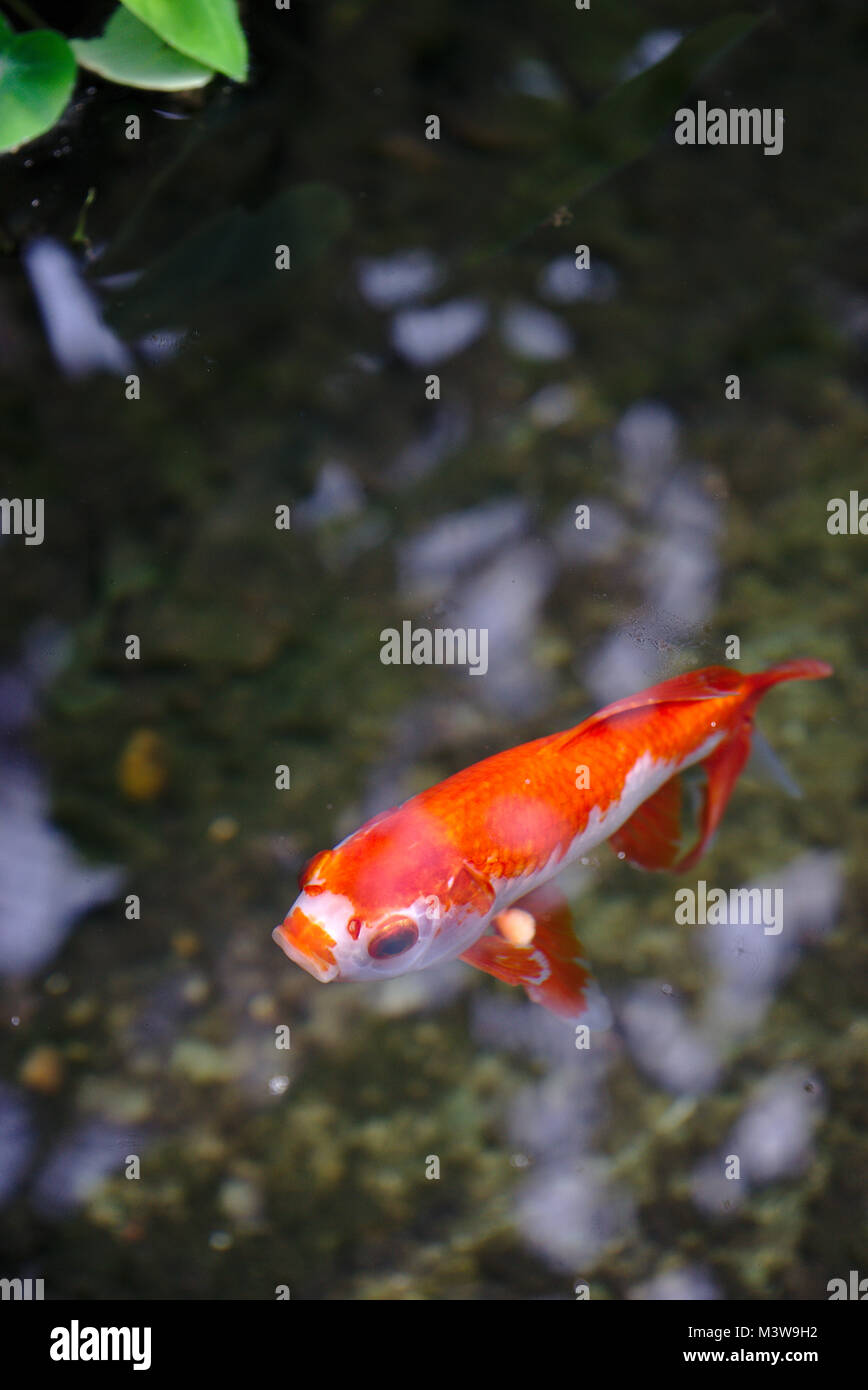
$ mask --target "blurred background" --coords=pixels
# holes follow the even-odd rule
[[[816,1299],[865,1258],[866,537],[829,535],[827,504],[866,483],[868,291],[864,101],[868,20],[858,1],[742,6],[650,0],[576,10],[558,0],[419,0],[406,11],[375,0],[296,0],[289,12],[241,6],[252,58],[249,84],[156,95],[82,79],[62,124],[0,165],[1,495],[45,500],[44,543],[0,536],[0,1275],[44,1278],[47,1298],[254,1298],[445,1299],[570,1299],[581,1281],[602,1299]],[[461,963],[376,985],[322,987],[284,960],[269,936],[294,899],[299,867],[377,811],[490,753],[576,722],[601,704],[680,670],[720,662],[735,634],[744,671],[798,655],[831,661],[835,679],[775,690],[758,718],[785,772],[752,762],[694,882],[783,888],[785,930],[675,926],[673,892],[692,880],[636,872],[603,847],[566,880],[578,931],[612,1013],[580,1052],[571,1027]],[[381,664],[380,632],[403,622],[489,629],[489,673]],[[784,109],[784,149],[676,146],[673,112],[702,98],[711,105]],[[45,20],[93,33],[107,6],[44,4]],[[723,1179],[725,1155],[741,1156],[741,1180]],[[291,246],[292,269],[274,270],[278,243]],[[276,507],[291,507],[291,530],[275,529]],[[291,1049],[275,1050],[276,1026],[290,1027]],[[141,117],[141,140],[125,139],[128,115]]]

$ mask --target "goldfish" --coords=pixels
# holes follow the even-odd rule
[[[565,1019],[579,1018],[585,1010],[590,976],[565,898],[550,880],[571,863],[607,840],[619,856],[644,869],[681,873],[695,866],[715,833],[749,754],[756,706],[770,688],[785,680],[827,678],[833,669],[817,660],[790,660],[750,675],[717,665],[682,674],[610,704],[574,727],[490,756],[371,819],[331,849],[316,854],[301,871],[298,898],[272,936],[288,957],[320,982],[382,980],[458,958],[506,984],[523,987],[530,999]]]

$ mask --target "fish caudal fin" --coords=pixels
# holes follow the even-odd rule
[[[530,999],[566,1019],[578,1019],[585,1011],[590,972],[581,959],[582,948],[573,931],[571,915],[567,901],[556,888],[546,885],[531,892],[493,919],[495,934],[483,936],[461,956],[462,960],[510,985],[522,985]]]
[[[680,872],[693,866],[703,854],[721,819],[750,751],[751,722],[747,717],[726,741],[697,767],[705,774],[698,817],[698,839],[686,854],[685,845],[689,832],[686,823],[690,799],[686,794],[688,783],[697,775],[694,767],[674,776],[636,810],[631,818],[610,838],[609,843],[618,855],[644,869]]]
[[[704,793],[700,815],[699,838],[694,848],[675,863],[672,868],[677,872],[682,872],[692,867],[701,857],[720,823],[736,784],[750,753],[752,727],[747,718],[737,729],[735,733],[717,748],[701,765],[706,774]]]
[[[832,674],[832,668],[821,661],[793,659],[741,680],[745,714],[726,740],[697,766],[706,774],[698,818],[698,840],[688,852],[684,853],[686,794],[687,780],[695,775],[692,768],[673,777],[636,810],[633,816],[609,839],[617,854],[646,869],[682,872],[693,867],[705,851],[718,826],[751,750],[753,712],[758,701],[772,686],[789,679],[820,679]]]
[[[767,670],[745,678],[752,686],[754,690],[762,693],[773,685],[792,679],[823,679],[834,674],[833,668],[827,663],[812,659],[794,659],[776,664]]]

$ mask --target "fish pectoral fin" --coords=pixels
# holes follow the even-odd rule
[[[473,912],[481,917],[489,915],[495,899],[495,891],[489,880],[468,861],[463,861],[459,869],[448,885],[452,903],[465,909],[467,913]]]
[[[506,941],[498,935],[493,934],[481,937],[466,951],[460,957],[463,961],[509,985],[525,985],[541,978],[545,973],[545,963],[539,953],[531,946],[518,946]]]
[[[585,1012],[590,972],[582,960],[582,947],[574,933],[569,905],[561,892],[549,884],[528,893],[492,920],[496,935],[483,936],[460,958],[506,983],[523,986],[530,999],[563,1018],[576,1019]]]
[[[637,808],[633,816],[608,840],[614,851],[643,869],[681,872],[692,867],[702,855],[719,824],[750,751],[751,723],[746,719],[736,731],[697,767],[704,776],[697,817],[690,814],[690,797],[684,795],[697,769],[691,768],[673,777]],[[684,853],[685,842],[693,847]]]

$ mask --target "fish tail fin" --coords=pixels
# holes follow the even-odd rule
[[[676,775],[658,789],[609,840],[618,854],[645,869],[664,869],[679,873],[692,868],[704,853],[720,822],[751,750],[754,711],[759,700],[774,685],[790,679],[818,679],[832,675],[832,668],[824,662],[806,659],[783,662],[764,671],[743,678],[745,694],[742,715],[724,740],[698,766],[706,776],[698,812],[698,838],[690,850],[684,854],[685,788],[694,768]]]
[[[752,732],[751,756],[749,765],[751,769],[770,779],[791,799],[801,799],[803,795],[801,788],[761,730],[755,725]]]
[[[705,783],[699,815],[699,837],[695,846],[672,865],[673,871],[680,873],[693,867],[703,855],[719,825],[751,750],[752,720],[747,715],[712,754],[699,765],[705,773]]]
[[[833,675],[833,668],[825,662],[811,659],[794,659],[779,663],[762,672],[746,677],[755,693],[764,694],[766,690],[779,683],[794,679],[821,679]]]

